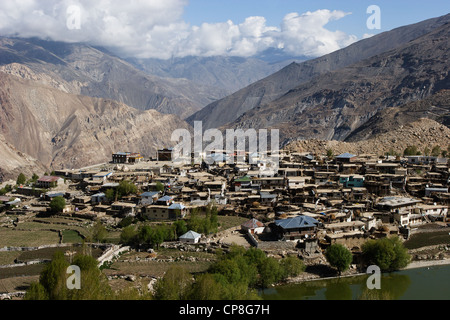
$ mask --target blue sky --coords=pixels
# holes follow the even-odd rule
[[[392,30],[397,27],[418,22],[450,13],[450,0],[411,1],[399,0],[344,0],[338,1],[334,0],[318,0],[312,1],[296,0],[190,0],[185,8],[183,17],[189,24],[198,25],[204,22],[212,23],[217,22],[223,22],[229,19],[236,23],[240,23],[250,16],[262,16],[266,18],[268,25],[279,26],[284,16],[291,12],[303,13],[307,11],[315,11],[319,9],[340,10],[353,13],[338,21],[333,21],[328,24],[329,29],[338,29],[361,37],[366,33],[375,33]],[[381,30],[367,30],[366,23],[369,16],[366,11],[370,5],[378,5],[381,10]]]
[[[106,47],[124,57],[153,58],[169,59],[173,57],[222,55],[248,57],[257,55],[268,49],[278,49],[291,56],[317,57],[345,47],[363,38],[401,26],[444,15],[450,12],[450,0],[413,1],[395,0],[318,0],[314,1],[290,0],[97,0],[1,0],[0,13],[0,35],[7,36],[34,37],[70,42],[83,42]],[[380,9],[381,28],[370,30],[366,23],[371,15],[366,12],[369,5],[377,5]]]

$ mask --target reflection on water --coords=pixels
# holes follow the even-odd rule
[[[354,277],[314,281],[297,284],[291,284],[263,290],[259,293],[264,300],[397,300],[401,299],[418,300],[436,299],[441,300],[450,300],[450,266],[439,266],[427,268],[406,270],[398,272],[383,274],[381,278],[381,290],[368,290],[366,282],[370,275],[366,275]]]

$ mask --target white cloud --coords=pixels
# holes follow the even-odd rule
[[[348,13],[340,11],[319,10],[302,14],[294,13],[287,14],[281,23],[280,27],[268,26],[265,17],[249,17],[239,24],[230,21],[215,23],[205,23],[199,26],[191,26],[182,19],[183,12],[188,0],[75,0],[2,0],[0,11],[0,34],[7,36],[36,37],[49,38],[59,41],[86,42],[115,49],[121,54],[127,56],[169,58],[173,56],[183,56],[192,55],[207,56],[222,55],[251,56],[270,48],[283,48],[288,54],[295,55],[318,56],[334,51],[348,45],[357,40],[355,36],[348,35],[339,31],[331,31],[325,28],[329,21],[343,19]],[[70,5],[80,7],[80,30],[68,29],[67,24],[67,9]]]

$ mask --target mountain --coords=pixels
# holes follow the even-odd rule
[[[124,151],[141,152],[145,157],[153,156],[158,148],[173,145],[170,140],[172,130],[180,128],[189,128],[188,124],[174,115],[161,114],[155,110],[139,110],[117,101],[67,93],[48,84],[52,79],[45,74],[38,74],[24,65],[8,65],[9,73],[0,72],[0,137],[14,149],[23,154],[24,158],[36,159],[42,167],[54,169],[69,168],[78,168],[109,161],[113,152]]]
[[[167,60],[153,59],[129,59],[128,61],[146,73],[160,77],[178,78],[182,78],[190,80],[205,86],[212,86],[226,90],[228,95],[278,71],[293,61],[306,60],[303,58],[299,58],[283,56],[273,52],[268,52],[260,57],[250,58],[218,56],[210,57],[200,57],[192,56],[181,58],[175,58]]]
[[[442,90],[422,100],[413,101],[398,107],[393,107],[379,111],[365,123],[347,137],[344,141],[351,142],[366,140],[378,135],[391,132],[392,128],[396,128],[403,127],[421,118],[426,118],[431,119],[449,128],[450,128],[450,90]],[[446,138],[450,139],[450,135]]]
[[[409,102],[423,99],[444,89],[450,88],[449,63],[448,56],[450,40],[450,23],[447,23],[427,34],[387,52],[375,56],[344,68],[321,75],[304,84],[292,89],[284,95],[262,107],[254,108],[228,126],[237,128],[280,128],[283,141],[299,138],[314,138],[330,140],[343,140],[365,123],[380,110],[405,104]]]
[[[175,114],[184,118],[199,110],[209,103],[225,95],[227,91],[219,88],[203,85],[184,79],[163,78],[150,75],[138,69],[129,63],[115,56],[103,49],[97,48],[84,44],[73,44],[35,39],[24,39],[0,37],[0,66],[6,66],[14,63],[26,66],[36,74],[45,74],[52,86],[69,93],[115,100],[141,110],[153,109],[166,114]]]
[[[234,121],[250,110],[262,107],[285,95],[291,90],[301,85],[305,84],[322,75],[347,67],[356,63],[396,48],[425,35],[442,26],[450,21],[450,14],[437,18],[431,19],[411,25],[402,27],[362,40],[347,47],[319,58],[301,63],[293,63],[273,74],[244,88],[227,97],[212,103],[186,119],[191,124],[195,121],[203,121],[203,129],[216,128]],[[322,88],[317,87],[318,91]]]
[[[322,140],[318,139],[299,140],[291,142],[284,147],[292,152],[309,152],[317,154],[326,154],[328,150],[332,150],[334,155],[338,155],[347,152],[354,154],[375,154],[380,156],[394,153],[402,155],[405,149],[409,146],[416,146],[418,150],[423,153],[426,148],[430,150],[435,146],[440,146],[442,150],[446,150],[450,140],[450,128],[447,127],[431,119],[423,118],[416,118],[415,120],[404,125],[392,128],[387,132],[378,133],[364,140],[352,141]]]
[[[8,143],[3,135],[0,135],[0,182],[5,181],[11,179],[15,181],[20,173],[24,173],[26,176],[31,177],[35,173],[44,173],[47,169],[41,162],[36,159],[29,156],[18,150],[12,145]]]

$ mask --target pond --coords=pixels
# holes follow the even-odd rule
[[[364,275],[351,277],[312,281],[296,284],[290,284],[262,290],[259,293],[264,300],[374,300],[450,300],[450,265],[442,265],[415,269],[411,269],[382,274],[381,279],[381,290],[375,289],[369,290],[366,283],[370,275]]]

